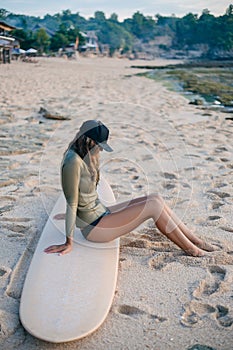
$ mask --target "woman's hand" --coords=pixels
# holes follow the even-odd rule
[[[54,245],[50,246],[44,250],[44,252],[49,254],[52,253],[59,253],[59,255],[64,255],[68,253],[72,250],[72,242],[70,238],[67,238],[67,239],[66,243],[58,245]]]

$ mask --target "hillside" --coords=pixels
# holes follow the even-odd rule
[[[44,18],[11,13],[4,9],[0,9],[0,19],[17,28],[15,34],[21,41],[23,47],[29,46],[33,46],[48,52],[55,51],[60,47],[68,46],[78,35],[82,45],[86,39],[81,33],[92,32],[97,36],[99,45],[108,45],[110,55],[117,53],[132,55],[135,57],[144,56],[147,58],[153,58],[158,56],[173,57],[183,56],[188,57],[221,58],[232,58],[233,54],[233,5],[230,5],[223,15],[216,17],[210,13],[209,9],[204,9],[200,16],[190,13],[180,18],[175,16],[168,17],[158,14],[154,16],[145,16],[139,12],[134,13],[132,17],[119,22],[117,14],[113,13],[108,19],[103,11],[96,11],[93,17],[87,19],[79,15],[79,13],[73,13],[68,9],[54,15],[45,14]],[[43,45],[40,45],[41,41],[45,41]]]

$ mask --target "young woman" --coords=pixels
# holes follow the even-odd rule
[[[59,253],[63,255],[71,251],[73,242],[72,239],[75,225],[79,227],[82,233],[86,239],[95,242],[107,242],[128,233],[133,230],[148,219],[152,218],[155,224],[160,231],[189,255],[199,257],[205,255],[207,251],[211,251],[215,250],[214,246],[205,242],[193,234],[187,226],[180,220],[176,216],[166,204],[160,195],[156,194],[152,194],[134,199],[129,202],[125,202],[106,208],[100,201],[96,189],[99,179],[99,157],[100,151],[104,150],[111,152],[111,148],[107,143],[109,132],[108,128],[102,123],[96,120],[89,120],[83,123],[79,131],[65,153],[61,168],[62,186],[66,198],[67,204],[65,217],[66,227],[66,241],[64,244],[51,246],[45,249],[45,253]],[[56,219],[61,219],[65,216],[59,214]]]

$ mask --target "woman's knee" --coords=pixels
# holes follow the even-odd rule
[[[161,215],[163,211],[164,207],[164,202],[162,198],[159,194],[152,194],[148,196],[147,204],[148,210],[148,211],[153,219],[154,219],[155,222],[155,224]]]
[[[157,193],[153,193],[149,195],[148,198],[149,200],[154,202],[155,203],[159,205],[163,205],[164,207],[164,201],[161,195]]]

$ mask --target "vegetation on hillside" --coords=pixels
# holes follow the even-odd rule
[[[47,13],[44,18],[11,13],[5,9],[0,9],[0,19],[18,28],[13,33],[21,42],[21,47],[26,49],[32,46],[43,52],[55,51],[75,41],[77,35],[81,44],[86,40],[81,33],[91,31],[95,31],[100,44],[108,44],[111,55],[116,51],[123,53],[134,53],[137,51],[150,50],[152,53],[155,47],[165,54],[177,50],[187,54],[192,51],[199,52],[202,57],[211,58],[232,57],[233,53],[233,5],[229,5],[224,14],[220,16],[213,16],[208,9],[204,9],[200,16],[190,13],[180,18],[175,16],[163,16],[159,14],[153,16],[145,16],[138,11],[134,13],[132,17],[120,22],[116,13],[113,13],[108,19],[103,11],[96,11],[93,17],[87,19],[79,15],[79,13],[73,13],[69,10],[65,10],[52,16]]]

